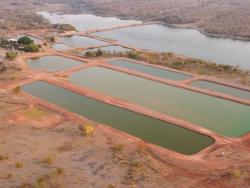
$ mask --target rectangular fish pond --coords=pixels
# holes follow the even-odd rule
[[[189,155],[196,153],[210,145],[215,141],[212,138],[178,126],[130,111],[122,108],[107,104],[73,92],[42,81],[37,81],[32,83],[22,86],[22,90],[34,96],[52,103],[97,122],[105,124],[139,138],[143,140],[180,153]]]
[[[241,104],[234,102],[211,96],[164,84],[112,70],[99,67],[92,67],[77,72],[71,75],[69,79],[73,84],[84,87],[139,105],[167,115],[188,121],[208,129],[225,136],[232,137],[239,137],[249,132],[250,128],[250,106]]]
[[[220,84],[215,83],[208,81],[198,80],[200,81],[195,81],[191,83],[191,85],[200,88],[207,89],[209,90],[218,92],[233,96],[241,98],[250,100],[250,91],[248,91],[232,87]]]
[[[35,70],[51,72],[55,72],[72,68],[80,65],[84,63],[85,62],[78,61],[73,59],[60,56],[52,55],[48,56],[45,56],[28,60],[27,62],[28,66]]]
[[[104,45],[108,45],[109,43],[104,42],[93,38],[82,36],[76,35],[72,35],[74,36],[61,37],[59,41],[59,44],[63,44],[66,46],[70,48],[84,48],[94,46]],[[59,47],[54,45],[54,47],[58,48]],[[60,50],[60,49],[61,48],[57,49]]]
[[[137,63],[134,63],[130,61],[115,59],[117,60],[112,60],[108,62],[107,63],[112,65],[128,69],[133,70],[144,73],[150,74],[150,75],[166,79],[175,80],[184,80],[192,77],[185,74],[167,70],[162,69]]]

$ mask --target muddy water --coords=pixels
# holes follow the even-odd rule
[[[128,20],[123,20],[113,17],[106,17],[96,16],[92,14],[82,14],[78,15],[62,14],[51,13],[51,14],[47,12],[39,12],[38,14],[42,15],[46,18],[52,23],[55,24],[59,23],[64,24],[69,24],[73,25],[76,29],[80,31],[84,31],[93,29],[106,28],[117,26],[142,23],[140,22],[142,21]]]
[[[22,86],[22,90],[31,94],[32,95],[67,109],[71,111],[84,116],[90,119],[110,126],[116,129],[120,130],[154,144],[185,154],[193,154],[210,145],[214,142],[211,138],[186,129],[162,121],[129,111],[124,109],[100,102],[59,87],[57,87],[48,83],[40,81],[36,81],[36,82]]]
[[[70,78],[70,80],[73,84],[86,87],[124,100],[129,101],[147,108],[194,123],[225,136],[234,137],[238,137],[250,131],[250,106],[240,104],[214,97],[174,87],[123,73],[99,67],[93,67],[74,73]]]
[[[196,81],[191,84],[191,85],[197,87],[207,89],[209,90],[218,92],[230,95],[241,98],[250,100],[250,91],[247,91],[239,89],[232,87],[225,86],[220,84],[214,83],[207,81]]]
[[[85,62],[82,62],[72,59],[59,56],[54,56],[45,56],[28,60],[27,62],[28,66],[35,70],[50,72],[54,72],[64,70],[78,66],[84,63]]]
[[[166,79],[175,80],[184,80],[192,77],[189,76],[184,74],[171,71],[166,70],[153,67],[136,63],[130,62],[131,61],[121,60],[113,60],[108,62],[108,64],[114,65],[120,67],[129,69],[137,71],[144,73],[145,73],[162,78]]]
[[[148,50],[152,50],[160,52],[164,52],[168,51],[177,53],[192,57],[200,58],[222,64],[227,64],[236,66],[238,65],[245,69],[250,69],[250,42],[247,42],[236,40],[217,38],[208,37],[195,30],[189,29],[173,28],[156,24],[151,25],[141,26],[120,29],[109,31],[101,32],[96,34],[104,37],[117,40],[125,44]]]

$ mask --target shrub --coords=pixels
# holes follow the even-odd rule
[[[139,53],[138,53],[135,51],[130,51],[132,52],[128,52],[128,57],[133,58],[131,59],[135,59],[139,57]]]
[[[17,52],[13,51],[8,51],[10,52],[6,52],[6,58],[11,59],[9,60],[14,60],[17,56]]]
[[[49,165],[51,165],[53,162],[54,161],[52,156],[48,156],[40,161],[43,163]]]
[[[66,31],[76,31],[76,28],[73,26],[69,24],[55,24],[52,26],[56,29]]]
[[[16,168],[22,168],[24,165],[22,163],[18,162],[15,163]]]
[[[113,152],[121,152],[123,150],[124,146],[123,144],[117,144],[111,147],[111,148]]]
[[[32,44],[25,45],[24,50],[24,51],[29,52],[35,52],[39,51],[39,46],[37,45],[32,43]]]
[[[238,179],[239,178],[240,178],[242,174],[240,170],[236,169],[235,169],[231,172],[231,176],[233,176],[233,177]]]
[[[57,174],[55,175],[60,175],[64,173],[64,169],[62,167],[58,167],[55,172]]]
[[[34,42],[31,38],[27,36],[24,36],[18,39],[18,43],[21,44],[28,45],[34,43]]]
[[[96,53],[96,56],[102,56],[103,55],[103,51],[100,49],[98,49]]]
[[[83,134],[83,135],[87,136],[90,135],[94,133],[94,127],[90,125],[80,125],[79,127]]]
[[[87,51],[85,54],[85,56],[90,57],[95,57],[96,56],[96,52],[94,51]]]
[[[21,88],[22,87],[18,86],[13,89],[12,90],[13,93],[17,95],[18,94],[21,92]]]

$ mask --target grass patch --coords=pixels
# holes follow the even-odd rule
[[[118,153],[116,152],[121,152],[123,150],[124,146],[123,144],[117,144],[111,147],[111,148],[113,152]]]
[[[24,110],[24,114],[27,118],[28,117],[32,119],[39,119],[47,115],[48,113],[48,112],[40,108],[34,107],[30,109],[29,109],[25,111]]]
[[[54,160],[52,156],[47,156],[47,157],[41,160],[41,162],[47,165],[49,165],[53,164]]]

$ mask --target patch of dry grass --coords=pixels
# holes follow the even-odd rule
[[[46,110],[45,110],[38,107],[33,107],[23,112],[23,114],[27,117],[28,117],[32,119],[40,119],[49,114],[48,113]]]

